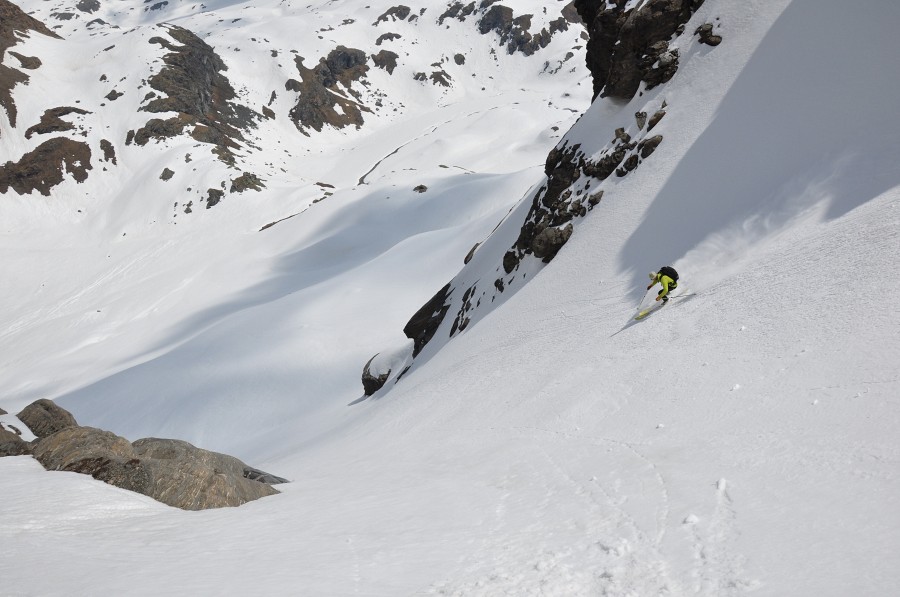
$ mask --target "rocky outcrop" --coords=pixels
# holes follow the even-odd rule
[[[82,473],[115,486],[147,495],[168,505],[188,510],[236,506],[278,492],[270,485],[287,482],[282,478],[249,466],[234,457],[201,449],[181,440],[149,438],[130,443],[126,439],[104,430],[79,426],[72,414],[49,400],[40,400],[25,408],[17,417],[39,438],[31,443],[24,441],[13,426],[0,425],[0,456],[31,454],[47,469]]]
[[[434,335],[449,310],[448,300],[452,292],[449,282],[414,314],[403,329],[406,336],[414,341],[413,356],[417,356]]]
[[[265,186],[262,180],[256,175],[250,172],[244,172],[242,175],[232,180],[229,191],[231,193],[242,193],[245,191],[250,190],[261,191]]]
[[[71,130],[75,128],[73,124],[64,120],[63,117],[73,114],[83,115],[90,114],[88,110],[72,107],[59,107],[46,110],[42,116],[40,122],[26,130],[25,135],[25,139],[30,139],[33,134],[46,134]]]
[[[378,17],[378,19],[372,24],[375,26],[382,22],[390,22],[406,20],[409,16],[411,11],[410,7],[403,5],[399,5],[390,8]]]
[[[237,149],[244,140],[242,132],[254,127],[261,116],[253,110],[234,101],[237,96],[229,81],[223,74],[228,68],[210,46],[190,31],[177,26],[165,25],[165,29],[169,36],[182,45],[175,45],[165,38],[157,36],[150,39],[150,43],[158,44],[170,51],[163,58],[165,66],[148,80],[149,85],[161,95],[154,95],[140,110],[151,113],[177,112],[177,116],[164,119],[152,119],[134,134],[134,142],[141,146],[152,140],[159,140],[183,134],[187,126],[193,126],[191,136],[197,141],[213,145],[215,154],[227,164],[234,163],[233,150]]]
[[[361,381],[364,389],[364,396],[371,396],[383,387],[392,373],[390,368],[385,371],[372,371],[372,362],[379,356],[376,354],[367,362],[363,370]]]
[[[360,80],[368,70],[366,54],[360,50],[339,46],[333,50],[312,69],[303,66],[304,57],[295,57],[295,64],[301,80],[289,79],[286,84],[286,90],[300,93],[297,103],[289,112],[290,117],[300,131],[308,136],[308,128],[320,132],[326,124],[338,128],[349,126],[362,127],[363,121],[362,113],[372,111],[358,102],[345,97],[345,91],[339,88],[339,84],[358,101],[361,95],[352,88],[353,82]]]
[[[20,435],[0,424],[0,457],[26,455],[31,454],[31,444],[23,440]]]
[[[482,0],[478,3],[474,2],[463,3],[459,1],[448,4],[447,8],[437,19],[438,24],[444,24],[446,20],[464,21],[472,15],[476,15],[478,31],[483,35],[496,34],[509,54],[520,52],[526,55],[531,55],[548,45],[556,33],[568,30],[569,25],[580,21],[572,1],[561,9],[561,15],[539,31],[534,33],[530,32],[533,14],[516,15],[513,8],[498,3],[498,0]]]
[[[516,17],[512,9],[500,4],[493,4],[488,8],[479,21],[478,26],[480,33],[485,34],[493,32],[499,35],[501,44],[505,45],[509,54],[520,52],[528,57],[549,44],[555,33],[568,30],[568,22],[565,17],[561,17],[549,23],[549,29],[545,28],[534,34],[530,33],[532,15],[527,14]]]
[[[694,35],[698,35],[700,43],[702,43],[711,46],[718,46],[722,41],[722,37],[714,33],[714,25],[711,23],[705,23],[697,28]]]
[[[77,426],[77,422],[72,414],[49,399],[39,399],[26,407],[16,416],[39,438],[46,437],[65,429]]]
[[[91,150],[89,144],[62,137],[57,137],[44,142],[32,151],[22,156],[18,162],[8,162],[4,165],[0,165],[0,193],[5,193],[9,188],[20,194],[28,194],[35,190],[39,191],[42,195],[49,196],[51,188],[61,183],[67,173],[78,182],[86,180],[91,169]]]
[[[493,302],[497,295],[506,291],[515,280],[524,278],[517,271],[525,258],[535,258],[546,264],[553,260],[575,231],[574,221],[585,216],[603,199],[604,191],[599,184],[611,176],[623,177],[636,170],[662,143],[663,135],[650,135],[647,114],[642,112],[635,115],[637,130],[632,138],[633,126],[618,128],[605,149],[592,156],[586,155],[579,144],[570,145],[566,142],[550,152],[545,164],[546,181],[531,195],[531,204],[514,243],[502,256],[498,254],[497,279],[483,281],[483,268],[476,274],[467,274],[467,267],[440,291],[411,318],[404,331],[414,342],[413,358],[419,355],[436,334],[449,314],[454,313],[449,330],[450,338],[468,328],[476,318],[477,311],[484,301]],[[654,126],[665,116],[664,103],[651,119]],[[466,267],[472,261],[480,246],[476,244],[465,258]],[[466,289],[458,299],[452,296],[456,287]],[[484,268],[483,262],[476,267]]]
[[[239,505],[277,492],[271,485],[244,478],[245,465],[237,459],[221,454],[200,449],[186,442],[151,438],[130,442],[109,432],[87,427],[72,427],[37,441],[32,455],[47,469],[83,473],[115,486],[147,495],[168,505],[188,510],[197,510]]]
[[[627,9],[628,1],[597,2],[592,0],[575,0],[575,6],[588,29],[590,38],[587,44],[587,65],[593,76],[594,97],[600,96],[627,100],[634,96],[643,81],[650,88],[668,81],[677,70],[679,57],[677,48],[670,49],[670,41],[684,31],[684,26],[693,14],[702,4],[704,0],[649,0]]]
[[[394,52],[387,50],[382,50],[378,53],[371,56],[372,60],[376,67],[386,70],[389,74],[393,74],[394,69],[396,68],[399,55]]]
[[[0,106],[5,110],[11,126],[15,128],[17,119],[17,109],[11,94],[13,88],[19,84],[26,84],[29,80],[28,75],[15,68],[3,65],[5,54],[9,48],[17,44],[19,40],[18,35],[27,35],[32,31],[54,38],[61,39],[41,22],[25,13],[16,5],[7,0],[0,0]],[[19,57],[20,64],[27,69],[40,64],[39,59],[36,63],[26,58],[25,62]]]

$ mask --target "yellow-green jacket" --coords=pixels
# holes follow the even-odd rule
[[[658,293],[657,300],[659,300],[664,297],[669,293],[670,289],[674,289],[677,285],[675,281],[670,277],[664,274],[657,272],[657,273],[651,284],[647,288],[648,290],[658,283],[662,285],[662,290]]]

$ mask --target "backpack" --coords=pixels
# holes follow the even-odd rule
[[[676,270],[670,266],[664,266],[658,270],[659,275],[665,275],[671,278],[676,284],[678,280],[678,274]]]

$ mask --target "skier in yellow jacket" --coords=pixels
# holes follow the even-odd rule
[[[668,295],[670,291],[677,288],[678,273],[671,266],[664,266],[657,272],[650,273],[649,276],[652,281],[646,290],[650,290],[655,284],[659,283],[662,287],[657,296],[656,301],[662,300],[664,305],[669,299]]]

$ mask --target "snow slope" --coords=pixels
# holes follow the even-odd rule
[[[45,472],[29,457],[1,458],[0,569],[10,595],[134,594],[485,595],[708,595],[879,596],[891,594],[900,580],[893,556],[900,547],[900,387],[898,317],[889,303],[900,255],[900,126],[890,116],[900,91],[893,72],[900,10],[889,3],[707,1],[687,29],[718,18],[725,41],[713,49],[685,40],[680,71],[672,81],[621,106],[598,100],[565,136],[598,152],[634,112],[668,103],[659,129],[666,139],[646,164],[626,178],[606,180],[604,198],[553,261],[464,333],[435,347],[428,360],[379,397],[348,407],[361,393],[357,372],[379,342],[351,349],[363,336],[389,345],[409,314],[450,278],[433,264],[463,256],[511,207],[486,191],[501,186],[521,196],[540,182],[540,167],[466,176],[467,192],[454,191],[446,178],[418,198],[402,176],[379,187],[400,205],[388,213],[368,209],[371,188],[347,190],[347,202],[361,209],[308,213],[271,229],[274,239],[248,256],[239,270],[209,268],[195,274],[204,287],[228,287],[229,276],[256,273],[256,285],[211,305],[187,306],[179,328],[137,343],[144,353],[108,375],[115,342],[94,342],[101,364],[71,359],[47,388],[83,422],[122,432],[175,436],[236,454],[254,465],[292,479],[283,494],[231,509],[188,514],[75,474]],[[667,262],[680,269],[685,295],[639,323],[631,321],[649,271]],[[371,221],[406,221],[414,233],[387,238],[371,233]],[[452,124],[477,147],[487,123],[459,117]],[[46,325],[56,311],[37,294],[33,325]],[[139,304],[140,287],[113,285],[126,305]],[[22,346],[34,355],[51,340],[31,337]],[[438,153],[444,145],[436,138],[419,149]],[[476,202],[474,227],[461,203]],[[93,376],[97,383],[70,392]],[[329,334],[305,336],[319,326]]]

